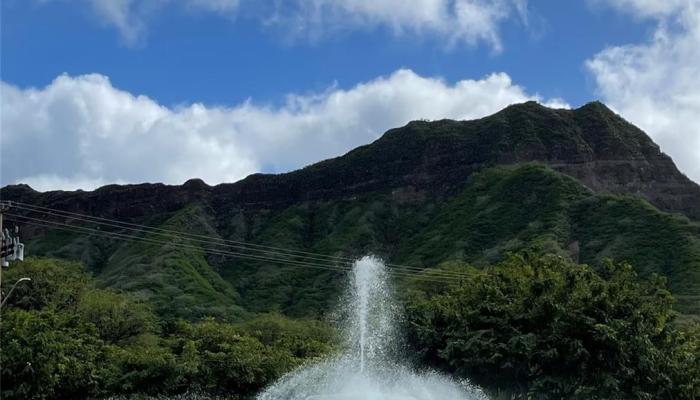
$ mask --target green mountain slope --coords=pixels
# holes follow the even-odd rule
[[[687,179],[645,134],[597,102],[575,110],[552,110],[533,103],[518,104],[479,121],[418,121],[390,131],[375,142],[344,155],[288,174],[251,176],[239,182],[211,187],[196,179],[179,186],[151,184],[104,187],[92,192],[36,192],[21,184],[2,188],[2,199],[248,243],[350,257],[373,253],[393,262],[429,268],[448,260],[462,260],[478,266],[499,261],[509,252],[527,249],[555,253],[582,263],[600,265],[605,258],[631,262],[643,277],[656,272],[668,277],[670,287],[679,298],[679,310],[700,314],[700,186]],[[333,308],[346,278],[339,272],[230,257],[203,250],[199,241],[173,242],[146,236],[146,243],[23,225],[31,253],[83,260],[104,285],[132,292],[152,302],[161,314],[191,318],[211,315],[236,320],[251,312],[278,311],[297,316],[317,316]],[[75,225],[79,220],[61,220]]]
[[[239,295],[232,286],[221,277],[207,261],[205,252],[197,242],[175,239],[169,243],[156,235],[144,235],[144,239],[152,241],[132,241],[120,246],[110,257],[97,276],[105,285],[132,293],[154,305],[156,311],[168,316],[198,318],[209,316],[225,319],[239,319],[245,312],[238,304],[240,300]],[[192,205],[176,213],[161,225],[160,228],[176,231],[186,230],[191,233],[206,235],[216,235],[209,225],[209,218],[198,205]]]
[[[259,239],[261,243],[282,243],[286,246],[320,253],[357,255],[372,252],[394,262],[430,268],[447,260],[464,260],[478,266],[500,261],[509,253],[527,249],[560,254],[579,262],[600,265],[607,258],[631,262],[644,277],[656,272],[668,277],[670,289],[683,298],[700,295],[700,225],[684,217],[659,211],[642,199],[626,196],[594,194],[571,178],[541,165],[527,165],[519,167],[496,167],[474,174],[459,193],[447,201],[425,200],[418,204],[403,204],[387,193],[378,193],[350,200],[293,206],[273,214],[261,228]],[[334,301],[341,279],[336,273],[282,267],[234,261],[222,269],[242,293],[248,308],[258,311],[272,308],[297,315],[313,310],[325,310]],[[681,307],[688,312],[700,312],[700,307],[691,303]]]

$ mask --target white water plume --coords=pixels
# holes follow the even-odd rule
[[[388,279],[386,268],[380,260],[372,256],[367,256],[355,262],[350,282],[349,295],[344,303],[346,319],[344,327],[345,351],[339,356],[317,363],[305,366],[285,376],[258,396],[258,400],[480,400],[488,399],[481,391],[464,382],[457,382],[435,372],[417,372],[397,361],[395,344],[401,339],[395,330],[395,306]]]

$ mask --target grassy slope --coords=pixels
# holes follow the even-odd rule
[[[643,275],[658,273],[668,277],[669,288],[677,296],[679,309],[689,313],[700,314],[700,224],[693,222],[682,216],[660,212],[644,200],[626,196],[608,196],[588,197],[576,203],[572,209],[572,220],[576,221],[573,230],[574,235],[580,242],[581,260],[588,263],[596,263],[605,258],[612,258],[629,262]]]
[[[164,317],[180,317],[196,319],[207,315],[229,320],[238,320],[246,313],[239,305],[240,297],[233,287],[223,279],[209,263],[204,252],[195,241],[175,241],[156,235],[139,235],[149,240],[167,243],[163,245],[140,241],[117,240],[94,235],[85,236],[72,232],[50,230],[47,234],[28,244],[33,254],[46,255],[83,261],[104,285],[132,293],[152,303],[155,309]],[[211,221],[201,206],[194,204],[173,214],[161,215],[142,222],[147,225],[205,235],[217,235],[210,225]],[[180,247],[175,244],[184,244],[187,248]]]
[[[569,240],[569,223],[566,212],[572,200],[586,195],[586,191],[572,179],[541,166],[529,165],[518,168],[493,168],[474,175],[461,193],[442,206],[425,227],[402,246],[402,257],[406,262],[433,265],[447,259],[462,259],[479,264],[489,263],[500,259],[505,252],[534,246],[559,253]]]
[[[131,292],[143,297],[152,302],[161,315],[176,317],[197,318],[209,315],[230,320],[240,319],[245,313],[239,305],[240,297],[230,284],[224,280],[209,263],[198,242],[179,239],[175,240],[165,239],[169,243],[162,245],[145,242],[130,242],[119,248],[110,258],[98,277],[107,285]],[[192,205],[178,212],[161,225],[160,228],[205,235],[216,235],[204,210],[200,205]],[[162,236],[146,235],[146,239],[164,241]]]

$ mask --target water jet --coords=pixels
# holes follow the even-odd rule
[[[478,389],[465,382],[459,382],[432,371],[418,372],[403,364],[396,355],[395,346],[400,336],[397,331],[395,314],[397,309],[390,287],[387,268],[377,257],[367,256],[355,261],[349,283],[348,294],[343,302],[345,318],[343,331],[345,339],[344,353],[303,367],[284,376],[277,382],[257,396],[257,400],[487,400],[486,396]]]

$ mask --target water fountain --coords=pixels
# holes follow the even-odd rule
[[[345,351],[341,355],[313,364],[305,366],[285,376],[258,396],[259,400],[487,400],[482,392],[465,382],[457,382],[434,372],[417,372],[400,363],[396,354],[395,306],[389,284],[386,267],[378,258],[367,256],[354,263],[347,300],[343,302],[346,316],[344,329],[345,341]]]

